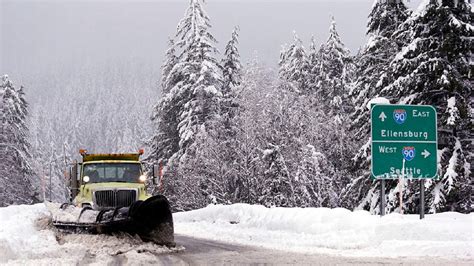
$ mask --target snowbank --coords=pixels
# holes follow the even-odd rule
[[[0,208],[0,263],[5,262],[13,258],[19,258],[28,250],[31,255],[36,257],[37,255],[41,254],[43,248],[49,244],[57,242],[56,241],[52,232],[41,232],[35,229],[35,218],[46,214],[47,212],[44,205],[34,205],[29,207],[21,206],[11,206],[4,208]]]
[[[146,243],[135,237],[128,235],[99,235],[77,234],[64,234],[56,232],[49,224],[49,216],[51,215],[44,204],[20,205],[0,208],[0,264],[7,263],[11,265],[23,265],[27,264],[44,265],[76,265],[80,262],[84,264],[116,264],[118,259],[126,261],[146,264],[156,262],[156,254],[172,252],[180,249],[170,249],[150,243]]]
[[[419,220],[419,215],[406,215],[392,214],[382,217],[371,215],[365,211],[351,211],[339,208],[334,209],[322,208],[272,208],[243,204],[232,205],[211,205],[203,209],[175,214],[175,232],[192,236],[248,245],[299,252],[324,253],[335,255],[370,257],[422,257],[427,256],[472,259],[474,247],[473,234],[473,214],[446,213],[427,215],[424,220]]]
[[[176,233],[228,242],[296,252],[315,253],[323,253],[356,257],[433,257],[454,258],[472,260],[474,247],[473,234],[474,228],[473,214],[445,213],[430,215],[420,221],[417,215],[407,215],[391,214],[381,218],[364,211],[350,211],[345,209],[309,208],[266,208],[262,206],[236,204],[227,206],[219,205],[212,205],[199,210],[174,214]],[[118,258],[124,261],[147,264],[156,261],[156,254],[175,251],[142,241],[129,235],[113,235],[61,234],[54,231],[48,224],[49,213],[44,204],[28,206],[23,205],[0,208],[0,264],[6,263],[20,265],[30,264],[47,265],[74,265],[78,263],[99,264],[116,263]]]

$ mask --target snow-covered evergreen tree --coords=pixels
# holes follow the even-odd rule
[[[168,42],[169,46],[166,52],[162,67],[161,88],[161,99],[154,107],[152,115],[152,121],[154,122],[156,133],[152,135],[152,139],[150,142],[150,151],[148,159],[152,162],[157,163],[166,164],[171,157],[179,151],[179,137],[178,128],[180,107],[179,106],[179,100],[170,96],[171,90],[182,80],[182,73],[177,67],[179,60],[176,49],[178,48],[171,37]]]
[[[232,121],[238,113],[239,107],[237,99],[239,96],[239,88],[242,78],[242,68],[239,51],[237,46],[239,42],[238,40],[239,34],[238,36],[239,27],[235,27],[232,33],[231,39],[230,39],[225,48],[224,58],[223,58],[221,63],[223,71],[223,81],[222,92],[223,96],[220,105],[220,115],[221,120],[224,124],[224,126],[227,130],[231,130],[231,128],[235,123]],[[231,135],[226,137],[231,138]],[[227,133],[231,134],[233,133],[229,132]]]
[[[300,93],[308,95],[309,88],[308,84],[309,74],[308,76],[309,69],[308,58],[305,49],[301,40],[294,31],[294,39],[292,44],[287,48],[283,50],[280,57],[279,68],[279,75],[281,79],[290,82],[294,90]]]
[[[222,72],[219,64],[215,56],[218,51],[215,46],[216,40],[209,31],[211,26],[209,18],[205,12],[202,5],[201,0],[191,0],[185,16],[180,22],[178,26],[176,38],[178,47],[182,48],[178,63],[175,68],[182,73],[183,79],[172,88],[169,94],[163,97],[176,97],[180,98],[180,107],[178,129],[180,138],[179,143],[180,149],[183,155],[185,155],[188,147],[192,144],[195,135],[201,126],[210,126],[207,122],[213,120],[218,112],[218,100],[222,95],[221,91],[222,81]]]
[[[11,204],[20,204],[31,203],[39,198],[37,187],[32,187],[33,172],[30,164],[31,158],[28,126],[27,128],[28,105],[24,97],[23,87],[16,90],[6,74],[2,78],[0,86],[0,112],[1,118],[0,141],[0,159],[1,163],[0,172],[0,206],[7,206]]]
[[[370,100],[379,96],[381,90],[387,81],[387,75],[388,66],[400,49],[393,35],[398,28],[408,17],[410,13],[408,9],[402,1],[398,0],[376,0],[369,16],[367,28],[368,41],[361,53],[357,58],[356,80],[350,95],[354,103],[355,109],[351,116],[352,120],[352,127],[357,138],[367,140],[367,136],[370,132],[370,126],[369,121],[370,117],[367,105]]]
[[[147,160],[151,163],[157,164],[161,167],[167,166],[170,160],[179,150],[179,138],[178,123],[180,108],[178,99],[171,97],[170,92],[164,93],[169,88],[173,88],[179,80],[172,78],[168,79],[163,76],[161,80],[166,80],[162,85],[161,91],[162,93],[160,100],[154,107],[151,119],[154,123],[154,131],[151,140],[148,144],[150,145],[150,152],[148,155]],[[173,195],[179,193],[173,188],[181,186],[177,183],[181,183],[183,181],[175,178],[169,180],[166,177],[166,182],[163,182],[161,192],[166,189],[166,193]],[[175,77],[179,77],[182,75],[175,70],[172,74]],[[171,173],[169,168],[167,167],[162,170],[166,170],[168,175]],[[162,69],[166,68],[164,65]],[[176,171],[174,168],[172,171]]]
[[[168,93],[173,85],[177,82],[176,78],[180,77],[175,75],[170,75],[171,70],[172,72],[178,60],[176,53],[176,47],[173,39],[169,37],[168,44],[169,46],[167,51],[166,52],[164,61],[162,67],[162,73],[161,82],[162,94],[164,94]]]
[[[353,60],[348,49],[344,45],[336,29],[336,21],[332,18],[328,39],[320,48],[313,61],[316,61],[317,65],[313,68],[312,72],[315,73],[319,72],[315,82],[316,90],[315,98],[322,111],[321,114],[327,118],[327,123],[332,127],[326,132],[328,141],[324,141],[325,146],[321,152],[332,162],[338,171],[344,171],[345,181],[337,185],[342,187],[349,177],[347,171],[349,165],[352,148],[350,137],[348,133],[348,127],[349,123],[348,114],[352,109],[352,105],[348,98],[348,94],[352,84],[354,67]]]
[[[430,212],[449,210],[471,212],[471,174],[469,157],[472,152],[472,144],[469,136],[472,132],[472,111],[470,107],[471,96],[473,87],[472,78],[472,60],[474,49],[474,14],[470,5],[466,0],[453,1],[441,0],[443,1],[430,0],[423,3],[419,9],[402,25],[398,35],[410,40],[397,55],[391,65],[394,81],[383,89],[382,94],[399,104],[426,104],[435,106],[438,112],[439,164],[438,174],[441,179],[430,182],[426,186]],[[410,211],[416,211],[415,201],[416,193],[407,193],[406,208]]]
[[[319,77],[321,70],[321,59],[320,50],[316,45],[314,36],[313,36],[310,43],[309,47],[308,58],[308,75],[307,77],[308,87],[311,92],[310,92],[312,95],[316,95],[316,91],[317,92],[320,85],[318,82],[319,82]]]
[[[351,121],[351,133],[356,141],[361,146],[353,159],[355,176],[350,185],[346,189],[343,202],[345,207],[353,208],[360,204],[362,200],[367,200],[361,205],[368,206],[373,202],[377,202],[378,190],[374,190],[368,195],[371,186],[377,187],[378,183],[374,184],[370,179],[370,117],[369,110],[367,106],[370,100],[376,97],[380,96],[380,92],[383,87],[388,81],[388,75],[389,65],[400,49],[393,35],[401,24],[409,17],[409,11],[403,2],[399,0],[375,0],[368,22],[367,29],[368,41],[361,53],[357,58],[356,78],[350,96],[352,98],[354,109],[350,117]],[[374,211],[379,209],[374,209],[376,205],[370,210]],[[373,196],[375,200],[370,199]]]
[[[221,96],[222,72],[215,56],[218,50],[215,46],[216,40],[209,31],[211,26],[209,18],[203,8],[202,0],[191,0],[183,18],[178,25],[175,41],[175,45],[170,47],[167,52],[167,57],[162,68],[164,84],[162,99],[156,107],[154,115],[155,119],[164,119],[173,120],[173,123],[164,123],[170,125],[173,132],[178,130],[178,136],[171,134],[159,137],[162,139],[174,139],[175,143],[171,146],[179,146],[182,156],[200,127],[217,112],[217,99]],[[176,148],[167,156],[159,158],[167,159],[176,153]],[[158,149],[165,149],[163,145]],[[178,53],[175,58],[173,53]],[[163,133],[159,132],[156,136]]]
[[[233,30],[231,38],[227,44],[225,48],[224,58],[222,61],[223,74],[224,82],[224,91],[231,89],[229,88],[234,88],[240,85],[242,77],[242,66],[240,60],[240,54],[237,46],[239,43],[239,29],[238,25]]]
[[[236,138],[240,130],[241,124],[241,120],[238,119],[241,112],[241,96],[242,68],[240,56],[238,48],[238,34],[239,28],[235,27],[232,33],[232,36],[225,48],[225,52],[222,64],[224,77],[223,96],[220,103],[220,115],[217,121],[214,136],[209,136],[213,140],[206,140],[211,143],[204,145],[212,150],[211,159],[213,154],[219,156],[218,160],[222,160],[218,169],[213,173],[221,172],[213,183],[216,190],[212,196],[219,202],[236,202],[239,193],[242,189],[243,184],[241,175],[237,172],[235,167],[237,159],[236,150],[240,144]],[[216,150],[221,151],[216,154]]]
[[[336,29],[336,23],[333,16],[332,19],[328,38],[325,44],[322,45],[319,52],[320,58],[320,64],[319,71],[317,97],[322,104],[329,106],[331,102],[335,101],[336,102],[342,101],[346,106],[347,102],[347,97],[352,80],[354,67],[350,53],[343,43]]]
[[[221,67],[216,58],[217,50],[215,46],[216,40],[210,32],[211,25],[209,17],[204,10],[202,0],[191,0],[183,18],[179,23],[175,39],[175,50],[177,54],[176,61],[165,60],[164,70],[171,69],[166,75],[162,98],[155,108],[153,118],[156,122],[157,128],[152,141],[152,152],[149,159],[153,161],[162,161],[166,164],[165,173],[170,170],[174,172],[174,176],[167,185],[169,191],[174,190],[171,196],[176,204],[180,204],[180,194],[179,190],[182,186],[176,183],[186,181],[177,179],[183,176],[178,173],[180,169],[188,169],[187,163],[192,164],[199,148],[195,142],[197,135],[209,133],[214,130],[219,116],[223,80]],[[167,65],[170,61],[175,65],[171,68]],[[181,201],[186,201],[182,197]]]
[[[238,198],[243,186],[241,181],[242,177],[236,170],[236,161],[237,159],[236,150],[239,144],[236,138],[240,127],[238,117],[240,106],[239,91],[242,78],[242,67],[240,61],[240,55],[238,49],[238,27],[236,27],[232,33],[231,39],[227,44],[225,50],[224,57],[221,62],[224,76],[223,77],[222,96],[219,100],[219,114],[212,122],[212,130],[201,127],[196,135],[196,139],[193,145],[197,147],[193,156],[187,156],[185,161],[180,164],[180,175],[185,181],[185,186],[198,188],[198,192],[189,191],[186,195],[186,200],[177,207],[184,208],[193,208],[211,203],[229,203],[238,202]]]

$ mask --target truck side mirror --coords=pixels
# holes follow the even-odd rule
[[[76,180],[80,181],[81,178],[79,177],[81,177],[80,174],[82,166],[82,163],[77,163],[76,166]]]
[[[156,178],[160,178],[160,166],[156,164],[153,164],[153,176],[152,181],[153,179],[153,184],[156,184]]]
[[[159,165],[153,164],[153,178],[155,178],[159,177]]]
[[[78,164],[76,163],[75,162],[71,168],[70,166],[70,187],[72,200],[77,196],[79,188],[78,181]]]

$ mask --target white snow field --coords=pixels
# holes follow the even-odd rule
[[[156,262],[156,254],[173,252],[183,248],[177,248],[171,249],[150,243],[146,243],[127,234],[119,235],[60,234],[54,231],[48,223],[50,214],[44,203],[35,205],[19,205],[0,208],[0,264],[17,265],[66,265],[87,264],[97,265],[114,264],[119,257],[123,261],[139,261],[144,264]]]
[[[196,237],[295,252],[314,253],[322,253],[354,257],[424,257],[457,258],[469,261],[473,259],[474,247],[473,229],[474,225],[474,214],[462,214],[454,212],[426,215],[424,220],[420,220],[418,215],[410,215],[390,214],[383,217],[373,215],[365,211],[351,211],[340,208],[333,209],[325,208],[267,208],[260,206],[241,204],[232,205],[211,205],[202,209],[174,214],[175,232]]]
[[[470,262],[473,258],[473,214],[446,213],[426,215],[426,219],[420,221],[417,215],[407,215],[391,214],[382,218],[372,215],[365,211],[351,211],[340,208],[335,209],[319,208],[266,208],[262,206],[242,204],[232,205],[211,205],[202,209],[174,214],[175,230],[177,234],[232,243],[307,254],[324,254],[350,257],[411,258],[454,259]],[[17,265],[58,265],[95,264],[99,265],[132,262],[147,264],[156,263],[158,254],[174,252],[184,249],[181,247],[170,249],[142,241],[129,235],[111,235],[62,234],[52,229],[48,222],[51,215],[44,204],[23,205],[0,208],[0,264]]]

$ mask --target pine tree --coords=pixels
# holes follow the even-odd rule
[[[321,103],[327,106],[330,106],[332,101],[336,103],[341,101],[345,104],[347,101],[346,97],[349,91],[349,87],[353,74],[353,67],[352,58],[349,51],[342,42],[340,37],[336,29],[336,23],[333,16],[331,23],[328,39],[326,43],[322,45],[319,52],[320,56],[320,63],[319,72],[317,97]]]
[[[308,95],[309,88],[308,83],[309,74],[308,76],[309,68],[308,59],[304,48],[301,40],[294,31],[294,39],[292,44],[288,48],[283,50],[281,55],[281,59],[279,65],[279,75],[281,79],[290,82],[294,90],[299,93]]]
[[[367,105],[370,100],[379,96],[381,90],[387,81],[387,72],[388,66],[400,49],[397,43],[392,36],[400,25],[408,18],[410,12],[402,1],[398,0],[377,0],[374,5],[369,17],[367,28],[368,41],[362,52],[357,59],[357,79],[350,94],[354,102],[355,110],[351,115],[354,134],[359,139],[367,140],[367,137],[370,132],[369,115]]]
[[[165,55],[165,59],[162,66],[162,75],[161,82],[162,94],[164,94],[169,93],[170,89],[178,82],[177,78],[179,78],[179,76],[174,75],[170,75],[171,72],[175,73],[177,72],[172,70],[176,65],[178,59],[176,55],[176,47],[173,39],[169,37],[168,44],[168,50],[167,50]]]
[[[192,177],[192,180],[186,180],[187,186],[194,184],[193,187],[199,187],[199,193],[190,193],[187,201],[193,202],[193,206],[202,206],[211,203],[220,203],[226,204],[236,202],[239,193],[242,189],[241,175],[235,170],[236,150],[239,144],[236,138],[239,128],[237,117],[240,109],[239,89],[242,78],[242,69],[239,52],[237,47],[238,43],[238,27],[236,27],[232,33],[231,39],[226,45],[224,57],[221,62],[223,73],[223,77],[222,96],[219,100],[219,114],[212,124],[212,130],[203,130],[202,127],[196,135],[196,139],[194,145],[198,147],[192,157],[188,155],[180,170],[184,178]]]
[[[242,66],[240,60],[240,56],[239,51],[237,46],[239,43],[238,39],[239,37],[239,29],[238,25],[233,30],[231,38],[227,44],[225,48],[224,58],[222,61],[223,74],[224,82],[224,92],[232,88],[234,88],[240,85],[242,77]]]
[[[214,55],[218,53],[215,43],[217,42],[209,30],[211,26],[209,18],[205,12],[200,0],[191,0],[190,5],[183,19],[179,23],[176,37],[178,40],[177,45],[183,49],[177,64],[182,71],[183,81],[177,84],[170,93],[174,96],[174,90],[176,90],[177,97],[182,96],[178,128],[180,138],[179,145],[183,154],[186,154],[186,150],[193,142],[194,137],[201,126],[209,126],[207,122],[213,120],[218,111],[218,100],[222,95],[221,91],[222,81],[222,72],[219,64]]]
[[[152,155],[166,161],[180,150],[182,155],[188,145],[192,143],[193,136],[197,132],[197,128],[217,112],[217,98],[221,96],[220,88],[222,81],[221,69],[214,56],[217,52],[215,46],[216,40],[209,31],[210,26],[210,20],[203,8],[201,0],[191,0],[183,18],[178,25],[175,41],[171,41],[163,67],[163,79],[162,98],[155,108],[153,117],[158,123],[158,132],[154,136],[153,146],[157,148],[157,155]],[[167,142],[160,145],[156,145],[160,142]]]
[[[307,76],[309,90],[311,95],[315,95],[316,93],[319,89],[320,84],[318,83],[319,79],[318,79],[321,69],[320,70],[321,66],[320,60],[321,62],[321,56],[320,51],[316,46],[315,40],[314,36],[313,36],[310,43],[308,57],[308,78]]]
[[[30,152],[29,134],[27,125],[28,109],[28,105],[24,98],[23,88],[15,89],[12,83],[6,74],[2,78],[0,89],[1,104],[0,109],[1,118],[0,145],[0,160],[2,163],[0,170],[0,206],[6,206],[12,204],[20,204],[31,203],[38,198],[36,188],[31,186],[31,181],[33,174],[30,164],[31,157]]]
[[[216,58],[218,51],[215,45],[217,41],[209,31],[211,27],[210,20],[203,8],[202,0],[191,0],[183,18],[179,23],[175,39],[175,45],[169,49],[167,58],[173,58],[172,54],[177,53],[176,60],[166,60],[163,67],[165,79],[162,98],[155,108],[153,115],[157,128],[152,140],[152,152],[148,160],[155,161],[163,161],[166,166],[163,171],[174,178],[167,185],[168,192],[172,194],[172,201],[179,205],[186,201],[184,197],[179,200],[181,183],[186,182],[185,177],[179,174],[180,169],[189,169],[186,163],[192,164],[199,148],[195,142],[198,134],[205,134],[214,130],[219,116],[219,106],[222,95],[223,80],[221,67]]]
[[[239,34],[238,36],[239,27],[235,27],[232,33],[232,36],[225,48],[224,58],[223,58],[221,63],[223,71],[223,81],[222,92],[223,96],[220,105],[221,109],[220,112],[222,121],[226,130],[231,130],[233,122],[232,120],[236,117],[239,107],[237,98],[239,97],[239,88],[242,78],[242,68],[239,51],[237,46],[239,42],[238,40]],[[233,136],[226,136],[230,138]]]
[[[399,0],[377,0],[374,5],[369,17],[367,28],[368,41],[360,55],[357,57],[356,79],[350,95],[354,104],[354,110],[350,116],[351,124],[351,132],[360,148],[353,159],[356,178],[351,183],[345,190],[343,203],[345,207],[353,208],[365,200],[362,206],[368,206],[373,202],[377,202],[378,190],[370,190],[370,188],[378,185],[378,182],[374,183],[370,180],[370,117],[369,110],[367,106],[370,100],[379,96],[382,88],[388,83],[389,69],[389,64],[400,50],[399,44],[393,36],[397,29],[409,16],[409,11],[403,2]],[[378,211],[375,205],[369,208],[373,211]],[[371,199],[371,196],[375,197],[375,200]]]
[[[319,63],[319,74],[316,79],[317,88],[315,97],[321,109],[322,115],[326,116],[331,127],[326,133],[328,138],[324,142],[324,147],[321,152],[332,162],[337,171],[343,171],[339,175],[344,177],[345,181],[341,180],[339,186],[341,186],[348,181],[347,169],[349,165],[352,147],[348,132],[349,119],[347,114],[352,110],[352,106],[348,96],[353,77],[354,67],[352,57],[349,51],[344,45],[336,29],[336,21],[332,18],[328,39],[326,43],[321,46],[317,56]]]
[[[240,106],[241,98],[242,67],[238,47],[238,34],[239,28],[235,27],[232,33],[232,37],[226,45],[224,57],[222,63],[224,79],[223,92],[223,96],[220,105],[220,116],[218,120],[216,131],[213,140],[207,140],[211,145],[207,144],[206,147],[211,148],[212,154],[219,155],[221,162],[218,171],[222,172],[215,181],[220,200],[218,202],[235,202],[239,193],[243,188],[242,175],[236,171],[235,166],[237,159],[236,150],[240,144],[236,138],[242,123],[238,118],[240,114],[242,107]],[[214,151],[219,150],[219,152]]]
[[[467,0],[451,1],[444,0],[440,1],[431,0],[402,25],[398,35],[407,38],[409,42],[395,58],[391,65],[394,81],[383,89],[382,93],[394,102],[402,104],[426,104],[435,106],[438,112],[439,164],[439,180],[428,182],[427,187],[427,197],[430,212],[450,210],[465,212],[471,212],[470,196],[471,192],[470,182],[471,178],[470,162],[468,160],[472,148],[469,139],[472,129],[472,114],[470,110],[470,104],[472,89],[472,67],[469,63],[474,51],[474,30],[472,26],[474,22],[474,15]],[[416,210],[415,204],[408,204],[414,202],[417,196],[413,193],[407,193],[408,202],[405,208],[412,212]]]

